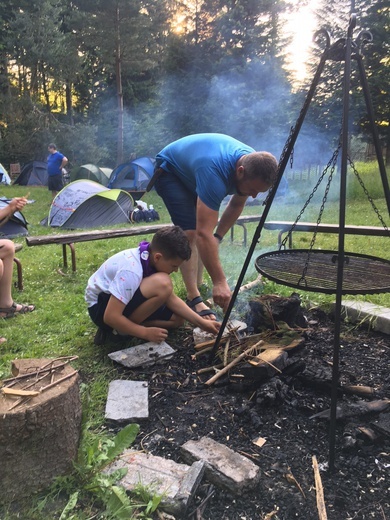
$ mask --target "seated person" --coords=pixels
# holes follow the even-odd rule
[[[174,294],[172,282],[169,276],[172,272],[177,272],[181,264],[190,258],[191,252],[189,242],[183,230],[177,226],[161,228],[153,237],[151,243],[141,242],[137,248],[121,251],[105,261],[102,265],[89,279],[86,290],[85,297],[91,319],[99,328],[94,341],[98,345],[104,344],[112,332],[122,335],[129,335],[145,340],[158,343],[166,340],[169,330],[181,326],[185,320],[210,333],[217,334],[221,323],[204,319],[186,305],[179,297]]]
[[[13,263],[15,252],[15,246],[14,242],[8,239],[0,239],[0,318],[10,318],[33,311],[36,306],[19,304],[14,302],[12,296],[11,291],[12,285]],[[27,199],[23,197],[19,197],[11,200],[8,205],[0,209],[0,226],[4,224],[16,211],[20,211],[27,203]],[[6,341],[5,337],[0,337],[0,344]]]

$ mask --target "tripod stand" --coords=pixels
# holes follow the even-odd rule
[[[324,35],[326,42],[326,47],[322,55],[301,111],[282,152],[279,164],[277,179],[265,203],[263,212],[255,232],[230,302],[217,337],[210,355],[210,362],[213,362],[215,355],[235,302],[254,251],[259,241],[263,227],[274,199],[275,195],[292,152],[327,60],[344,61],[342,124],[341,137],[341,164],[339,210],[339,231],[337,257],[337,277],[334,290],[336,295],[335,312],[336,317],[334,339],[331,404],[329,451],[329,468],[334,469],[337,390],[339,375],[340,327],[341,321],[342,295],[347,293],[343,290],[344,267],[347,260],[344,245],[345,231],[346,186],[348,159],[348,125],[351,61],[352,57],[357,61],[360,78],[370,125],[388,211],[390,215],[390,191],[383,158],[380,147],[378,134],[373,113],[373,109],[362,59],[360,46],[364,43],[373,39],[370,32],[361,31],[354,41],[353,36],[353,31],[356,25],[356,14],[351,14],[346,38],[340,39],[330,46],[330,35],[324,30],[317,31],[316,35]],[[388,292],[388,287],[384,290],[376,292]],[[301,289],[305,290],[304,285]]]

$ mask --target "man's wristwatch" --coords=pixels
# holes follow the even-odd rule
[[[219,242],[220,243],[222,242],[223,238],[224,237],[221,237],[218,233],[214,233],[214,235],[213,235]]]

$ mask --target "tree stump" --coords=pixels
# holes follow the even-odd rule
[[[0,479],[0,501],[13,501],[27,496],[48,486],[54,478],[69,471],[77,453],[80,434],[82,409],[79,391],[79,377],[76,371],[62,360],[32,359],[14,361],[12,366],[13,380],[5,380],[0,392],[0,456],[1,464]],[[29,392],[37,395],[18,396],[17,393]]]

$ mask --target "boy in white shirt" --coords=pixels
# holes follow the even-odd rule
[[[147,341],[160,342],[167,338],[169,330],[181,326],[185,320],[210,333],[217,334],[221,323],[204,319],[186,305],[174,292],[170,274],[177,271],[182,263],[190,258],[191,252],[189,242],[183,230],[178,225],[160,229],[154,236],[151,243],[141,242],[138,247],[122,251],[109,258],[88,280],[85,297],[91,319],[99,328],[94,340],[95,344],[103,344],[114,330],[117,334],[134,336]]]

